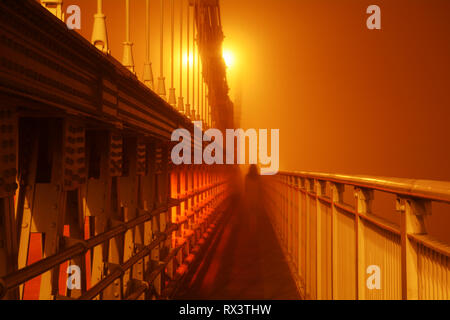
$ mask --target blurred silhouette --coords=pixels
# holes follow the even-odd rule
[[[205,256],[204,263],[200,266],[198,271],[177,298],[190,300],[197,299],[299,299],[295,285],[271,224],[262,206],[261,178],[257,165],[251,165],[245,177],[245,186],[241,189],[238,175],[232,176],[232,201],[224,216]]]
[[[261,200],[261,183],[257,165],[251,165],[247,174],[245,178],[245,187],[243,200],[244,210],[248,224],[249,231],[253,232],[257,232],[256,228],[261,211],[262,213]]]
[[[244,197],[246,204],[246,209],[249,211],[259,211],[260,207],[259,207],[261,192],[261,185],[259,171],[257,166],[253,164],[250,167],[245,179],[245,193]]]

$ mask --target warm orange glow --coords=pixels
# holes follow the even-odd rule
[[[233,52],[229,50],[225,49],[223,51],[223,58],[227,67],[227,68],[231,68],[234,64],[235,62],[235,58]]]
[[[187,52],[184,52],[183,55],[183,66],[185,66],[186,68],[188,60],[188,56]],[[191,51],[189,54],[189,65],[192,66],[193,64],[193,56]]]

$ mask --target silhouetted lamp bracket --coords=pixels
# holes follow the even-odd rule
[[[122,64],[127,68],[133,73],[135,73],[135,68],[134,63],[133,54],[132,50],[133,44],[130,39],[130,0],[125,0],[126,10],[126,39],[124,43],[123,44],[123,50],[124,48],[123,55],[123,59]]]
[[[160,76],[158,79],[158,93],[165,101],[166,97],[165,78],[166,77]]]
[[[41,0],[41,3],[44,7],[58,18],[63,21],[65,20],[65,16],[62,10],[63,0]]]
[[[97,0],[97,12],[94,16],[94,20],[92,36],[91,41],[94,46],[101,51],[106,54],[110,54],[108,43],[106,23],[106,17],[102,11],[102,0]]]
[[[173,106],[175,107],[177,103],[176,95],[175,90],[175,88],[170,88],[169,91],[169,98],[168,103]]]
[[[143,81],[146,86],[153,90],[154,88],[154,82],[152,68],[152,63],[148,61],[149,62],[145,62],[144,66]]]

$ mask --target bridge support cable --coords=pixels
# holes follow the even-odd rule
[[[175,48],[174,37],[175,27],[174,23],[175,5],[174,0],[170,0],[171,2],[171,13],[170,11],[171,17],[171,60],[170,58],[171,64],[171,87],[169,90],[169,96],[168,103],[174,107],[176,107],[177,101],[176,96],[176,92],[174,86],[174,46]]]
[[[222,130],[234,127],[233,120],[233,105],[228,95],[229,90],[226,77],[226,68],[222,54],[223,33],[220,16],[220,6],[218,0],[185,0],[188,6],[187,11],[187,42],[186,46],[187,56],[186,77],[187,95],[185,115],[191,119],[204,122],[206,127],[214,126]],[[175,59],[174,55],[175,43],[175,0],[170,2],[171,11],[170,34],[170,55],[169,53],[171,80],[169,91],[167,95],[164,70],[165,52],[164,30],[165,26],[165,0],[160,1],[160,52],[159,56],[160,64],[160,71],[156,93],[182,114],[185,107],[183,100],[183,41],[183,0],[180,5],[180,97],[176,98],[176,90],[174,82]],[[97,0],[97,12],[94,16],[94,22],[91,43],[104,54],[109,55],[110,51],[106,29],[106,18],[103,12],[103,0]],[[131,17],[130,0],[125,0],[125,40],[123,44],[122,64],[136,77],[136,74],[130,30]],[[150,52],[150,29],[149,0],[146,0],[145,30],[146,48],[142,81],[149,89],[154,90],[154,83]],[[62,0],[41,0],[42,5],[64,22],[64,15],[62,11]],[[192,102],[189,101],[190,89],[190,73],[192,73]],[[203,107],[203,99],[206,99],[206,91],[208,91],[206,107]],[[190,32],[192,28],[192,51],[190,47]],[[205,82],[204,93],[200,93]],[[192,26],[190,16],[192,6]]]
[[[135,69],[133,53],[133,42],[131,42],[130,19],[130,0],[125,0],[125,37],[126,35],[125,41],[123,44],[123,57],[122,64],[134,74],[135,74]]]
[[[190,92],[190,73],[191,57],[190,36],[191,31],[190,33],[191,28],[190,19],[190,9],[189,0],[186,0],[187,6],[187,22],[186,26],[187,40],[187,55],[186,62],[187,66],[186,87],[187,87],[186,94],[187,99],[186,102],[186,113],[185,113],[188,118],[191,119],[191,113]]]
[[[192,100],[191,119],[195,121],[196,120],[197,120],[195,95],[196,90],[196,67],[197,55],[196,28],[196,0],[193,0],[193,16],[194,18],[192,22],[192,33],[193,37],[192,46],[192,55],[193,59],[192,68],[192,75],[193,73],[192,80]]]
[[[180,26],[179,33],[180,31],[179,38],[179,70],[180,74],[179,78],[180,94],[178,98],[177,108],[180,113],[184,114],[185,112],[184,100],[183,93],[183,34],[184,12],[184,1],[180,0],[179,11],[180,11],[179,20]],[[188,62],[188,57],[187,59],[187,64]]]
[[[150,0],[146,0],[146,15],[145,26],[146,48],[146,52],[144,65],[143,80],[144,84],[145,84],[152,90],[154,90],[154,80],[151,60],[150,55],[150,43],[151,45],[150,36]]]
[[[166,100],[166,90],[164,72],[164,0],[161,0],[160,5],[161,9],[160,20],[160,75],[158,79],[158,93],[163,100]]]

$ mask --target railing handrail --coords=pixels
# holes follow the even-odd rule
[[[438,201],[450,203],[450,182],[433,180],[411,179],[403,178],[383,177],[364,175],[335,174],[314,172],[300,171],[280,171],[278,175],[291,176],[296,176],[304,178],[316,179],[324,181],[327,181],[356,186],[364,188],[369,188],[381,191]]]
[[[364,175],[332,174],[300,171],[294,172],[281,171],[278,176],[264,178],[264,200],[268,211],[301,296],[307,299],[448,299],[450,295],[450,282],[438,279],[446,279],[449,271],[450,247],[449,243],[438,239],[427,233],[426,217],[432,213],[432,202],[440,201],[450,205],[450,182],[414,179],[390,178]],[[370,266],[376,266],[384,279],[379,291],[375,291],[367,285],[367,273]],[[381,214],[390,202],[390,211],[394,207],[398,214],[395,222]],[[394,196],[389,198],[379,197],[374,191],[386,192]],[[354,196],[352,201],[349,196],[352,191]]]

